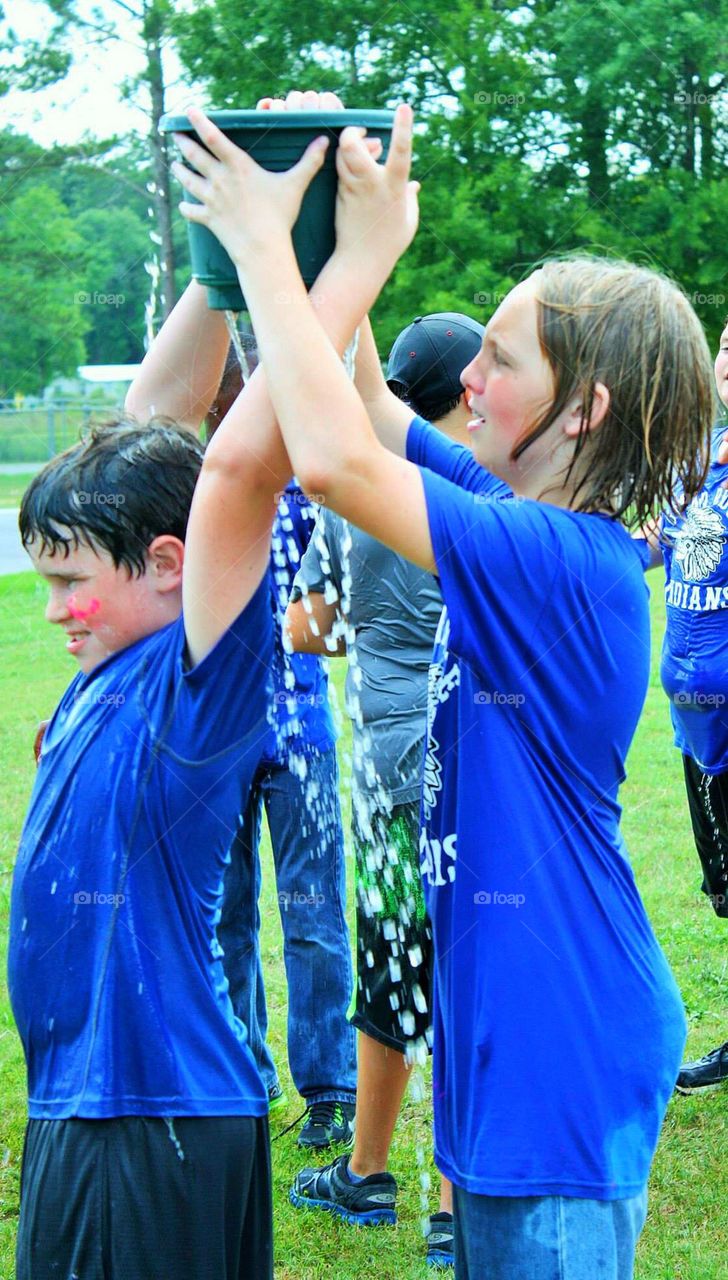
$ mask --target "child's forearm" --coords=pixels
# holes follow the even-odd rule
[[[297,267],[290,242],[258,256],[241,268],[241,276],[254,319],[258,344],[264,366],[271,371],[269,392],[295,474],[308,492],[321,492],[329,498],[335,490],[346,486],[348,474],[362,470],[379,444],[359,395],[344,370],[339,355],[371,303],[365,283],[357,290],[345,258],[333,257],[308,298]],[[276,294],[271,290],[270,279],[276,280]],[[282,296],[287,299],[283,305],[274,300]]]
[[[223,313],[208,309],[205,288],[193,280],[165,322],[150,348],[127,395],[125,405],[127,411],[142,422],[159,415],[168,417],[196,432],[210,409],[219,387],[230,343],[230,339]]]
[[[277,486],[286,481],[296,468],[286,451],[271,396],[267,369],[271,370],[271,379],[275,386],[287,376],[275,359],[267,359],[261,347],[261,363],[208,446],[208,452],[214,460],[226,459],[225,465],[234,466],[241,456],[259,461]],[[279,301],[287,292],[277,287],[274,292],[269,284],[274,274],[269,275],[266,289],[267,301],[274,314],[289,321],[295,329],[297,316],[303,325],[312,308],[320,324],[319,333],[334,362],[338,364],[370,305],[370,294],[362,284],[361,267],[344,255],[335,253],[322,270],[308,298],[301,285],[302,297],[298,302],[292,297],[286,302]]]
[[[392,452],[405,458],[407,432],[414,413],[389,389],[383,375],[370,321],[366,316],[360,326],[356,360],[355,385],[379,440]]]

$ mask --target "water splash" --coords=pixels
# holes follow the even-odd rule
[[[224,315],[233,348],[236,354],[243,375],[244,383],[248,382],[251,376],[251,370],[243,338],[239,331],[238,324],[239,311],[225,310]]]
[[[170,1139],[175,1147],[178,1158],[182,1161],[186,1158],[183,1149],[175,1131],[173,1118],[164,1117]]]
[[[147,208],[147,213],[152,225],[148,231],[150,242],[152,247],[150,259],[144,263],[145,269],[150,278],[150,290],[145,305],[145,327],[144,344],[145,350],[149,350],[155,336],[155,323],[162,268],[158,251],[161,240],[154,227],[156,220],[154,207],[150,204]],[[156,194],[157,188],[153,180],[146,184],[147,191],[152,197]]]

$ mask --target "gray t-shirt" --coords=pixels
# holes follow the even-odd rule
[[[384,789],[393,805],[417,800],[420,793],[426,719],[428,669],[443,602],[434,576],[415,566],[335,514],[322,508],[294,583],[292,601],[314,592],[323,594],[328,603],[336,603],[343,620],[333,632],[346,637],[349,666],[346,683],[346,709],[353,722],[353,769],[355,788],[372,794]]]

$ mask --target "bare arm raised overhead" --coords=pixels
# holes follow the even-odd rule
[[[226,240],[226,247],[237,266],[251,311],[263,364],[277,372],[269,390],[295,472],[307,492],[323,494],[327,504],[381,541],[427,569],[435,567],[419,470],[381,444],[361,399],[348,378],[301,280],[288,231],[271,215],[268,177],[249,157],[230,144],[199,111],[189,113],[211,155],[205,161],[207,182],[186,172],[178,174],[183,184],[203,203],[182,205],[185,216],[216,229],[218,191],[228,190],[239,215],[235,235]],[[337,155],[339,182],[336,253],[332,262],[356,296],[341,295],[341,329],[353,318],[356,325],[370,308],[401,253],[411,241],[417,222],[416,184],[409,183],[412,117],[408,107],[399,107],[387,164],[375,164],[358,130],[344,130]],[[397,403],[396,417],[404,434],[406,409]],[[273,296],[283,290],[290,300],[282,307]]]

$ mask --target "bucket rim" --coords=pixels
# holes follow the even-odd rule
[[[349,125],[356,125],[367,128],[391,129],[394,121],[394,112],[380,109],[346,109],[338,111],[304,111],[298,112],[223,109],[206,111],[207,116],[223,131],[258,129],[276,129],[285,128],[311,131],[332,130],[337,132]],[[161,118],[158,126],[160,132],[195,133],[186,114],[168,113]]]

